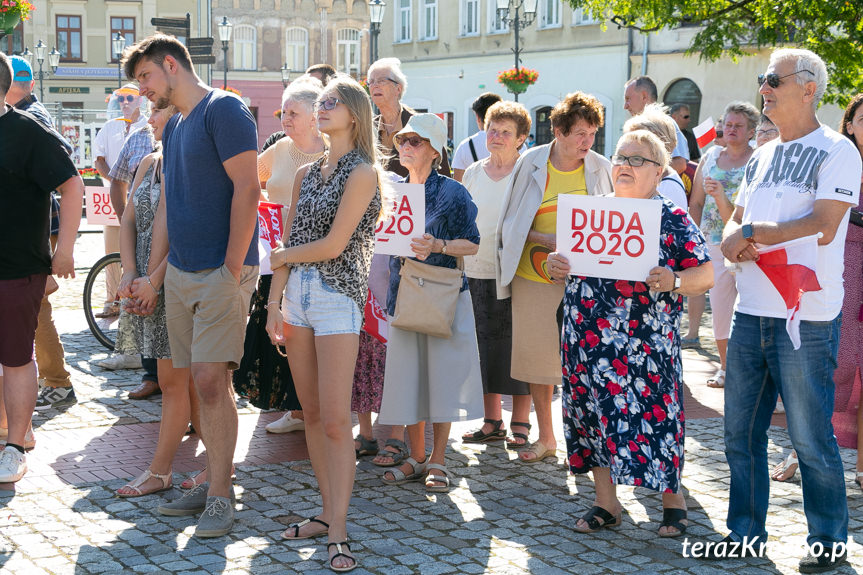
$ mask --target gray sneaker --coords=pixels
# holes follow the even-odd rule
[[[157,509],[158,513],[169,516],[187,516],[196,515],[202,513],[207,506],[208,500],[207,495],[210,483],[206,482],[195,487],[179,498],[159,506]],[[230,496],[231,500],[235,502],[236,498],[233,486],[231,486]]]
[[[233,526],[234,514],[233,504],[229,498],[214,496],[208,496],[206,503],[206,508],[200,518],[195,531],[195,536],[205,538],[218,537],[223,536],[230,532]]]

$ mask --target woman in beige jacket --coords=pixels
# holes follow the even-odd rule
[[[560,334],[556,317],[563,295],[563,287],[553,284],[547,269],[547,255],[555,250],[557,199],[559,194],[603,195],[612,193],[610,162],[592,150],[596,133],[604,121],[603,105],[593,96],[579,91],[568,95],[553,108],[550,119],[555,139],[549,144],[532,148],[519,159],[506,194],[497,228],[498,242],[496,264],[498,298],[512,296],[512,378],[529,383],[539,429],[539,439],[518,455],[523,463],[534,463],[557,454],[551,416],[553,386],[561,383]],[[527,433],[531,425],[527,422],[511,422],[514,432],[521,426]]]

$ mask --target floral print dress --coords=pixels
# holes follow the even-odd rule
[[[683,297],[675,293],[650,291],[644,282],[569,276],[565,290],[562,347],[564,427],[570,471],[584,474],[594,467],[610,468],[613,483],[647,487],[660,492],[678,493],[684,456],[684,413],[679,329]],[[697,266],[710,260],[705,239],[686,211],[658,195],[655,200],[663,202],[660,235],[659,265],[677,271]]]

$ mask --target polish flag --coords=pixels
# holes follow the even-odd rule
[[[717,136],[715,125],[712,117],[709,117],[692,129],[695,136],[699,147],[702,148],[714,140]]]
[[[806,292],[813,292],[822,290],[816,275],[817,255],[817,241],[821,237],[821,233],[814,235],[800,238],[758,250],[759,258],[756,263],[772,283],[784,300],[787,310],[786,328],[795,350],[801,347],[799,328],[799,311],[802,295]]]
[[[363,328],[366,332],[383,343],[387,343],[387,335],[388,331],[387,326],[386,313],[369,289],[368,297],[364,311],[365,321]]]
[[[259,271],[259,275],[269,275],[273,273],[270,264],[270,255],[273,249],[278,246],[282,238],[283,233],[282,226],[282,211],[285,206],[279,204],[267,202],[260,202],[258,208],[258,222],[259,226],[258,235]]]

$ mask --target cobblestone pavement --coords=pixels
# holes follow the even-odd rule
[[[301,433],[267,437],[262,426],[280,415],[241,405],[236,480],[238,501],[234,531],[227,537],[207,540],[193,539],[194,518],[167,518],[154,513],[159,502],[179,496],[179,490],[130,500],[116,498],[113,492],[147,465],[158,430],[160,400],[129,401],[126,393],[139,382],[139,371],[107,372],[90,363],[107,355],[87,330],[80,307],[80,295],[86,270],[98,258],[102,235],[84,233],[79,241],[78,278],[66,282],[52,299],[79,403],[62,412],[51,410],[33,417],[39,444],[27,457],[32,471],[15,486],[0,484],[0,573],[23,575],[46,573],[329,573],[323,541],[282,541],[278,536],[288,522],[318,513],[320,502]],[[560,459],[529,466],[514,461],[515,454],[500,447],[463,444],[456,439],[476,422],[454,424],[447,463],[456,478],[449,494],[426,494],[420,483],[388,488],[378,480],[383,470],[361,459],[349,517],[352,547],[361,565],[354,573],[406,574],[479,573],[580,573],[796,573],[806,532],[799,479],[784,484],[772,483],[768,527],[773,545],[766,558],[713,564],[682,556],[680,539],[659,539],[655,533],[661,517],[661,497],[645,489],[619,488],[624,515],[621,527],[587,536],[573,532],[574,521],[591,506],[594,491],[588,477],[569,477],[563,464],[564,443],[559,441]],[[689,509],[689,540],[716,539],[725,532],[729,475],[723,454],[721,393],[699,384],[716,367],[710,350],[685,353],[686,379],[692,383],[687,398],[687,461],[684,481]],[[853,482],[855,451],[842,449],[848,487],[852,537],[860,533],[863,495]],[[174,469],[177,486],[181,473],[203,466],[202,448],[193,436],[182,443]],[[771,428],[770,463],[778,461],[789,445],[786,431],[780,427]],[[863,572],[861,549],[856,543],[850,546],[851,563],[838,573]],[[557,438],[564,437],[558,421]]]

